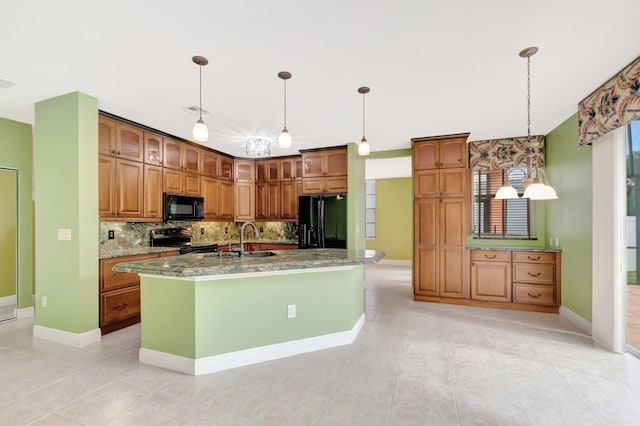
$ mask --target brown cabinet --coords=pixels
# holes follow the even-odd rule
[[[493,304],[489,306],[514,309],[550,312],[557,312],[560,305],[560,272],[561,258],[559,252],[552,252],[517,250],[487,250],[473,249],[471,253],[471,270],[472,300],[495,302],[503,302],[499,304]]]
[[[281,204],[280,215],[282,219],[298,219],[298,205],[299,203],[298,198],[302,193],[302,181],[300,180],[288,181],[280,182],[280,200]]]
[[[284,158],[280,160],[280,181],[297,180],[302,179],[302,156],[297,156],[295,157]]]
[[[198,197],[202,196],[201,177],[195,174],[164,168],[163,171],[163,191],[170,194],[185,195]]]
[[[414,152],[414,254],[415,258],[413,274],[414,296],[416,300],[438,301],[442,298],[469,299],[469,265],[466,238],[470,231],[470,209],[469,170],[464,167],[441,169],[435,167],[441,163],[439,155],[442,147],[450,144],[450,139],[446,136],[433,138],[420,138],[412,140]],[[423,170],[421,164],[433,162],[434,168]]]
[[[342,148],[340,149],[334,149],[306,152],[302,154],[302,173],[303,177],[302,194],[339,193],[347,192],[347,150]]]
[[[471,298],[474,300],[507,302],[511,302],[511,253],[508,251],[495,251],[473,250],[471,253]]]
[[[161,221],[163,214],[162,206],[163,192],[163,176],[162,167],[146,164],[144,166],[144,187],[143,191],[144,201],[144,211],[143,216],[147,218],[156,218]]]
[[[115,150],[111,153],[116,157],[139,162],[143,162],[144,152],[144,140],[143,131],[136,127],[120,122],[116,122],[116,143]]]
[[[144,163],[159,166],[163,165],[163,137],[153,133],[144,132]]]
[[[468,133],[433,137],[416,138],[412,138],[413,146],[414,170],[450,168],[465,168],[467,163],[467,152],[466,141],[469,135]]]
[[[256,201],[255,190],[255,169],[253,160],[236,160],[234,163],[235,170],[234,221],[250,221],[255,220],[256,214],[256,209],[255,205]]]
[[[163,145],[164,154],[163,167],[197,174],[201,174],[201,154],[202,150],[198,147],[191,145],[187,143],[174,140],[167,138],[163,138]]]
[[[111,269],[118,263],[156,258],[161,256],[157,253],[105,259],[99,260],[99,325],[103,334],[108,333],[140,321],[140,280],[138,274],[132,273],[115,272]],[[162,255],[174,255],[178,252],[169,252]]]
[[[116,122],[113,120],[103,116],[99,116],[99,154],[114,155],[116,151]]]
[[[99,179],[99,186],[98,190],[99,196],[99,218],[138,219],[143,218],[143,186],[144,164],[105,155],[99,155],[98,169]]]
[[[280,179],[281,169],[281,164],[280,160],[276,158],[271,159],[255,161],[255,166],[256,182],[275,182]]]
[[[202,148],[201,152],[202,156],[201,165],[201,174],[212,177],[225,180],[233,181],[234,177],[234,163],[233,159]]]

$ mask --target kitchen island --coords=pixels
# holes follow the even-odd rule
[[[141,337],[140,362],[179,371],[187,374],[198,375],[351,343],[355,340],[364,323],[364,264],[378,262],[385,254],[379,251],[332,249],[271,251],[272,255],[246,253],[244,257],[225,253],[192,254],[117,264],[114,271],[139,273],[141,280]]]

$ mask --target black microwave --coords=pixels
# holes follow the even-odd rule
[[[201,197],[188,196],[163,193],[163,221],[190,220],[200,220],[204,218],[204,199]]]

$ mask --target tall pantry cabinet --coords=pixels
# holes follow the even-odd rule
[[[414,183],[414,262],[413,273],[414,299],[424,301],[437,301],[442,298],[469,299],[469,261],[466,246],[466,238],[470,233],[470,174],[467,165],[467,150],[466,143],[469,133],[451,135],[416,138],[412,138]]]

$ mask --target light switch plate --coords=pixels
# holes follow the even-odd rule
[[[58,240],[65,241],[69,241],[72,239],[71,236],[71,229],[64,228],[60,228],[57,230],[58,234]]]

